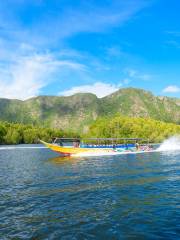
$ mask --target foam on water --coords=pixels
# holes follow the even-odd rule
[[[118,152],[102,152],[98,153],[97,151],[97,153],[87,152],[88,153],[83,153],[75,154],[72,156],[78,157],[82,156],[80,157],[84,156],[82,157],[87,157],[90,156],[88,157],[97,156],[102,156],[117,155],[122,153]]]
[[[74,154],[73,157],[85,157],[100,156],[106,156],[117,155],[132,154],[138,154],[151,152],[155,152],[158,150],[152,150],[148,151],[137,151],[131,152],[133,151],[116,152],[103,152],[97,153],[99,152],[95,153],[89,153],[91,152],[87,153],[84,153]]]
[[[24,147],[16,146],[2,146],[1,148],[0,146],[0,150],[7,150],[22,149],[34,149],[39,148],[37,149],[42,148],[48,148],[43,146],[34,147],[36,146],[31,147],[29,146],[25,147],[24,145]]]
[[[180,136],[175,136],[171,137],[163,142],[157,150],[158,151],[175,151],[180,150]]]

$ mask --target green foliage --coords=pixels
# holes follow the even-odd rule
[[[21,136],[19,131],[12,127],[9,127],[7,130],[7,132],[5,136],[4,137],[4,142],[7,144],[19,144],[22,140],[22,136]]]
[[[120,115],[117,115],[113,118],[100,118],[97,120],[90,126],[89,131],[86,135],[86,137],[103,137],[126,138],[143,138],[148,139],[152,142],[160,142],[164,139],[176,134],[180,134],[180,125],[178,125],[171,123],[167,123],[148,118],[132,118]]]
[[[83,137],[102,137],[106,138],[110,137],[119,138],[143,138],[148,139],[152,142],[160,142],[164,139],[169,137],[173,135],[180,134],[180,126],[172,123],[167,123],[148,118],[133,118],[117,114],[113,117],[104,117],[98,118],[89,128],[89,132]],[[50,143],[53,137],[80,137],[80,136],[71,131],[63,131],[60,129],[53,129],[36,126],[22,124],[16,123],[0,122],[0,144],[15,144],[24,143],[29,144],[38,143],[40,138],[41,139]]]
[[[2,125],[0,125],[0,142],[3,143],[4,141],[4,137],[6,134],[6,128]]]
[[[16,123],[0,122],[0,144],[18,144],[23,143],[30,144],[39,143],[39,139],[49,142],[51,141],[53,137],[79,137],[73,132],[65,132],[59,129],[54,129],[39,127],[37,126],[27,125]]]

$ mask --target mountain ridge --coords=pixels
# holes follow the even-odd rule
[[[7,121],[31,124],[39,124],[41,125],[55,128],[70,129],[86,132],[90,124],[99,117],[108,116],[112,116],[118,113],[124,115],[132,117],[137,117],[152,118],[158,120],[180,124],[180,99],[176,98],[171,98],[164,96],[155,96],[149,91],[143,89],[131,88],[124,88],[102,98],[98,98],[95,94],[89,93],[78,93],[71,96],[44,96],[44,95],[31,98],[26,100],[10,99],[0,98],[0,121]]]

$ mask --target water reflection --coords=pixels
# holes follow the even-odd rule
[[[65,156],[67,157],[58,156],[60,157],[56,157],[48,159],[47,162],[57,165],[75,164],[81,161],[84,161],[85,159],[86,158],[78,157],[71,157]]]

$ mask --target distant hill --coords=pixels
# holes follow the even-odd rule
[[[41,96],[29,99],[25,101],[5,99],[0,99],[0,120],[5,121],[37,124],[56,128],[67,129],[80,130],[85,132],[90,124],[99,117],[108,115],[112,116],[117,113],[120,113],[127,116],[138,117],[148,117],[167,122],[171,122],[180,124],[180,99],[164,97],[159,97],[155,96],[150,92],[141,89],[129,88],[124,88],[117,91],[110,95],[100,99],[96,97],[96,95],[88,93],[79,93],[69,97],[55,96]]]

